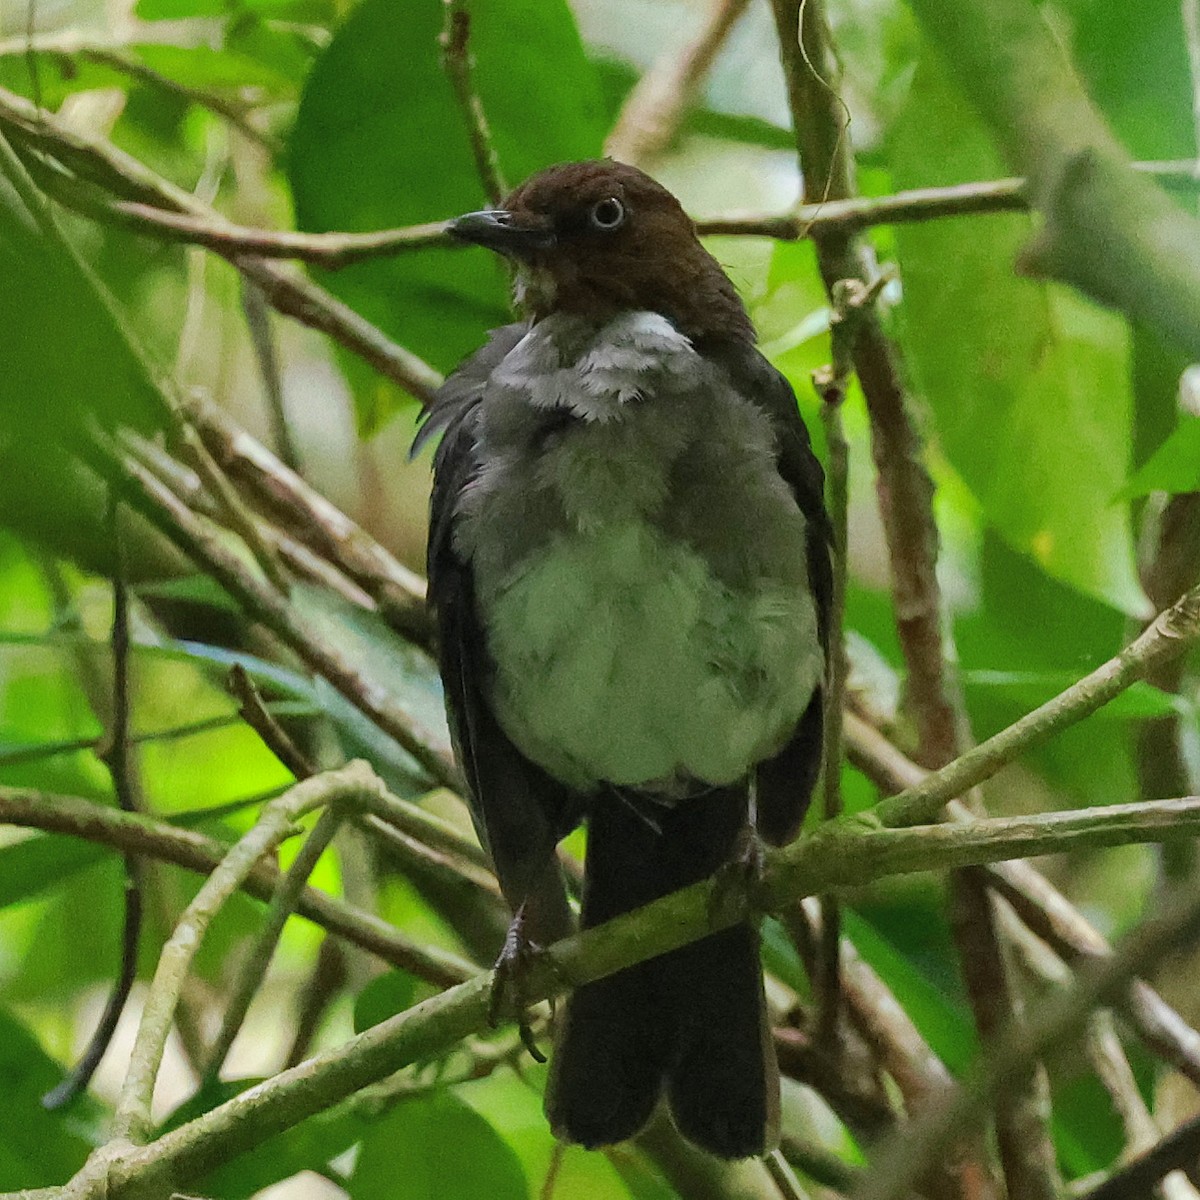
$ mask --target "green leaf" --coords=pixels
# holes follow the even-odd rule
[[[440,0],[365,0],[344,24],[313,69],[303,93],[290,145],[288,171],[301,228],[367,230],[434,220],[487,206],[475,169],[464,118],[442,68],[439,42],[444,10]],[[565,0],[480,0],[471,7],[471,49],[476,62],[475,81],[488,118],[502,170],[512,184],[549,163],[598,155],[604,131],[598,88]],[[398,340],[445,370],[482,343],[485,330],[508,319],[507,284],[503,266],[483,252],[442,248],[354,266],[322,279],[341,297]]]
[[[1014,702],[1026,710],[1038,707],[1078,681],[1079,676],[1074,672],[1060,671],[966,670],[961,673],[961,678],[969,693],[975,690],[990,693],[990,697],[1000,702]],[[1183,697],[1169,694],[1140,681],[1099,710],[1091,719],[1123,721],[1177,715],[1192,716],[1196,708]]]
[[[903,273],[905,342],[921,392],[934,411],[938,444],[980,502],[988,522],[1010,543],[1055,577],[1130,614],[1143,615],[1148,607],[1137,578],[1128,510],[1110,503],[1124,479],[1130,456],[1130,408],[1126,338],[1123,323],[1061,288],[1016,277],[1013,263],[1032,230],[1026,216],[998,215],[903,225],[895,233]],[[892,156],[898,187],[927,186],[992,178],[1005,173],[985,130],[940,67],[928,56],[918,71]]]
[[[139,18],[146,21],[163,20],[173,20],[202,17],[229,17],[238,18],[250,14],[279,17],[293,10],[303,10],[306,6],[303,0],[139,0],[136,11]]]
[[[518,1159],[489,1122],[450,1091],[440,1089],[401,1103],[384,1119],[378,1122],[363,1140],[355,1168],[346,1188],[352,1200],[395,1200],[401,1180],[404,1200],[527,1200],[530,1191]]]
[[[60,1082],[64,1069],[45,1053],[34,1036],[10,1013],[0,1007],[0,1188],[11,1190],[66,1182],[82,1165],[91,1147],[80,1135],[80,1129],[96,1119],[97,1105],[84,1096],[64,1111],[50,1113],[42,1105],[41,1096]]]
[[[1136,471],[1117,495],[1118,502],[1159,490],[1175,494],[1200,491],[1200,417],[1183,416],[1176,428],[1142,467]]]
[[[953,1001],[870,923],[855,911],[843,908],[843,927],[846,935],[866,962],[879,974],[932,1049],[951,1071],[959,1073],[965,1070],[977,1051],[977,1043],[969,1015],[962,1003]]]
[[[53,888],[66,879],[112,853],[109,848],[79,839],[58,835],[37,835],[0,849],[0,907],[24,901]]]
[[[335,1106],[308,1119],[215,1169],[199,1181],[198,1188],[205,1195],[218,1196],[225,1200],[244,1200],[272,1184],[307,1170],[322,1172],[333,1159],[354,1145],[371,1126],[366,1119],[347,1110],[346,1106]],[[249,1078],[211,1084],[172,1112],[163,1125],[163,1132],[179,1127],[258,1084],[261,1079]]]
[[[1062,6],[1069,14],[1075,64],[1087,81],[1089,94],[1105,113],[1118,136],[1134,158],[1157,159],[1192,157],[1196,147],[1191,105],[1192,81],[1178,0],[1145,0],[1135,5],[1112,4],[1106,0],[1063,0]]]
[[[377,615],[360,609],[332,593],[300,583],[291,591],[293,604],[322,641],[348,661],[367,686],[386,693],[407,714],[414,730],[424,743],[449,755],[451,751],[440,678],[430,657],[400,637]],[[365,756],[399,794],[408,797],[426,790],[426,776],[403,750],[329,684],[319,678],[313,682],[318,703],[339,729],[348,756]]]
[[[354,1007],[354,1029],[357,1034],[407,1009],[413,1005],[418,983],[417,979],[406,971],[392,970],[371,980],[356,997]]]

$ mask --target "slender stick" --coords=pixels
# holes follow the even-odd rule
[[[251,1003],[268,970],[284,926],[319,859],[329,845],[347,814],[345,806],[335,801],[327,804],[292,865],[283,877],[251,951],[244,961],[233,987],[220,1029],[212,1047],[205,1073],[205,1082],[215,1082],[245,1018]]]
[[[350,804],[378,786],[376,778],[364,764],[356,763],[340,770],[302,782],[266,805],[256,824],[226,855],[185,910],[162,951],[146,1000],[126,1075],[116,1107],[113,1129],[113,1139],[144,1142],[152,1127],[150,1111],[153,1091],[173,1018],[188,971],[208,927],[226,901],[242,885],[260,859],[293,833],[296,821],[314,809],[340,801]]]
[[[1164,611],[1143,632],[1119,654],[1051,700],[910,789],[879,803],[873,814],[884,825],[897,826],[935,819],[944,804],[990,777],[1025,750],[1042,743],[1062,729],[1089,716],[1136,682],[1153,666],[1175,656],[1200,635],[1200,587],[1196,587]]]
[[[445,0],[445,24],[439,39],[443,50],[443,65],[465,118],[477,172],[486,196],[493,207],[499,207],[508,191],[503,178],[483,106],[473,81],[474,62],[469,45],[471,17],[465,0]]]
[[[131,704],[129,669],[130,656],[129,600],[119,519],[119,505],[110,494],[107,527],[114,546],[114,566],[112,579],[113,611],[111,634],[112,668],[112,704],[110,725],[103,742],[95,751],[110,773],[120,809],[125,812],[138,812],[132,773],[130,742]],[[136,855],[124,854],[124,875],[121,950],[119,969],[99,1021],[80,1060],[66,1078],[42,1097],[43,1106],[52,1110],[65,1106],[88,1086],[112,1040],[136,979],[138,949],[143,919],[143,868]]]
[[[229,851],[229,845],[189,829],[181,828],[142,814],[126,814],[117,809],[78,798],[22,789],[0,788],[0,822],[77,837],[209,875]],[[389,963],[439,987],[447,987],[471,977],[475,965],[452,953],[416,942],[373,913],[355,907],[310,887],[304,891],[297,906],[298,914]],[[243,883],[244,890],[261,900],[271,901],[278,887],[279,871],[269,863],[260,862]]]
[[[713,0],[698,35],[680,51],[670,50],[643,75],[627,97],[605,144],[605,154],[622,162],[647,167],[667,149],[677,134],[717,56],[738,21],[748,6],[748,0]]]

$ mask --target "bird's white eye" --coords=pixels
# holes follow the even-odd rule
[[[614,197],[609,197],[596,203],[591,210],[590,219],[593,226],[602,231],[611,231],[621,226],[626,218],[626,210],[621,201]]]

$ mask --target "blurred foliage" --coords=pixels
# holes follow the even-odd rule
[[[1136,547],[1149,544],[1147,494],[1200,489],[1200,419],[1178,405],[1178,357],[1065,289],[1017,277],[1012,266],[1032,223],[1009,213],[876,230],[873,243],[900,281],[884,293],[885,319],[906,353],[938,489],[942,575],[975,734],[991,734],[1113,653],[1146,612]],[[130,14],[80,1],[38,15],[39,52],[24,53],[24,5],[0,6],[0,85],[39,99],[245,223],[356,231],[433,220],[484,206],[462,115],[440,65],[441,0],[141,0]],[[18,195],[0,185],[0,783],[114,801],[95,743],[110,722],[105,494],[68,456],[83,423],[162,427],[154,379],[167,372],[263,428],[261,385],[240,314],[238,280],[224,263],[53,211],[74,252],[59,250]],[[241,624],[229,599],[134,522],[125,543],[138,604],[132,665],[140,795],[148,811],[230,841],[289,776],[238,719],[223,678],[239,660],[319,762],[366,754],[401,795],[422,798],[420,773],[339,696]],[[63,1182],[100,1137],[122,1066],[114,1049],[89,1096],[54,1114],[38,1102],[85,1042],[118,955],[121,870],[114,852],[62,836],[0,829],[0,1190]],[[456,1085],[454,1062],[422,1065],[406,1098],[379,1113],[344,1105],[227,1164],[199,1186],[207,1194],[241,1198],[285,1177],[357,1198],[536,1196],[553,1148],[539,1108],[540,1071],[503,1066]],[[501,167],[511,184],[550,161],[593,156],[639,73],[693,37],[705,7],[692,0],[474,0],[472,52]],[[897,0],[832,1],[863,191],[872,194],[1003,176],[996,150]],[[286,408],[308,477],[391,546],[419,542],[427,465],[401,463],[416,409],[411,400],[340,351],[277,321]],[[697,213],[785,210],[799,192],[769,14],[760,4],[741,21],[672,149],[653,169]],[[1135,157],[1193,155],[1191,88],[1178,4],[1063,0],[1045,7],[1103,111]],[[484,253],[430,250],[321,275],[321,282],[404,345],[446,371],[507,316],[506,275]],[[954,1073],[963,1071],[977,1048],[950,945],[939,881],[922,877],[862,890],[846,915],[846,932]],[[1176,697],[1144,687],[1026,759],[987,790],[997,813],[1136,799],[1135,729],[1146,718],[1173,716],[1189,746],[1199,739],[1194,673]],[[809,245],[725,238],[712,246],[748,299],[766,351],[792,380],[819,449],[823,443],[809,372],[827,361],[829,315]],[[903,684],[861,396],[852,391],[846,412],[852,459],[849,606],[856,688],[904,733]],[[162,1100],[168,1125],[198,1114],[280,1066],[310,984],[318,939],[293,920],[225,1083],[197,1091],[185,1050],[173,1048]],[[306,588],[297,608],[439,740],[446,738],[429,661],[342,599]],[[380,908],[411,934],[487,961],[491,951],[421,881],[390,882],[388,864],[340,840],[314,882]],[[1065,1170],[1078,1177],[1111,1165],[1124,1145],[1105,1093],[1082,1060],[1055,1075],[1057,1147]],[[1109,930],[1135,920],[1154,884],[1154,853],[1143,849],[1059,860],[1049,870]],[[409,1005],[425,986],[351,955],[350,973],[316,1034],[320,1048]],[[635,1158],[574,1151],[565,1155],[556,1195],[597,1200],[670,1196],[659,1174]],[[241,898],[223,914],[197,963],[197,1006],[211,1019],[260,920],[261,905]],[[196,880],[167,867],[154,872],[141,979]],[[768,967],[803,998],[809,985],[779,926],[767,926]],[[875,791],[849,768],[843,778],[850,808],[867,807]],[[151,363],[130,352],[126,323],[151,350]],[[463,811],[440,794],[427,802],[460,823]],[[253,139],[229,124],[230,112],[259,131]],[[1136,1060],[1149,1096],[1154,1067]]]

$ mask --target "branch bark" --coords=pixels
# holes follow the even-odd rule
[[[1069,283],[1097,300],[1158,328],[1195,358],[1200,357],[1200,327],[1194,317],[1200,310],[1200,223],[1130,169],[1128,157],[1088,97],[1044,11],[1021,0],[909,0],[928,39],[939,48],[963,90],[991,128],[1012,166],[1027,177],[1030,205],[1042,218],[1042,228],[1024,252],[1021,266],[1029,272]]]

